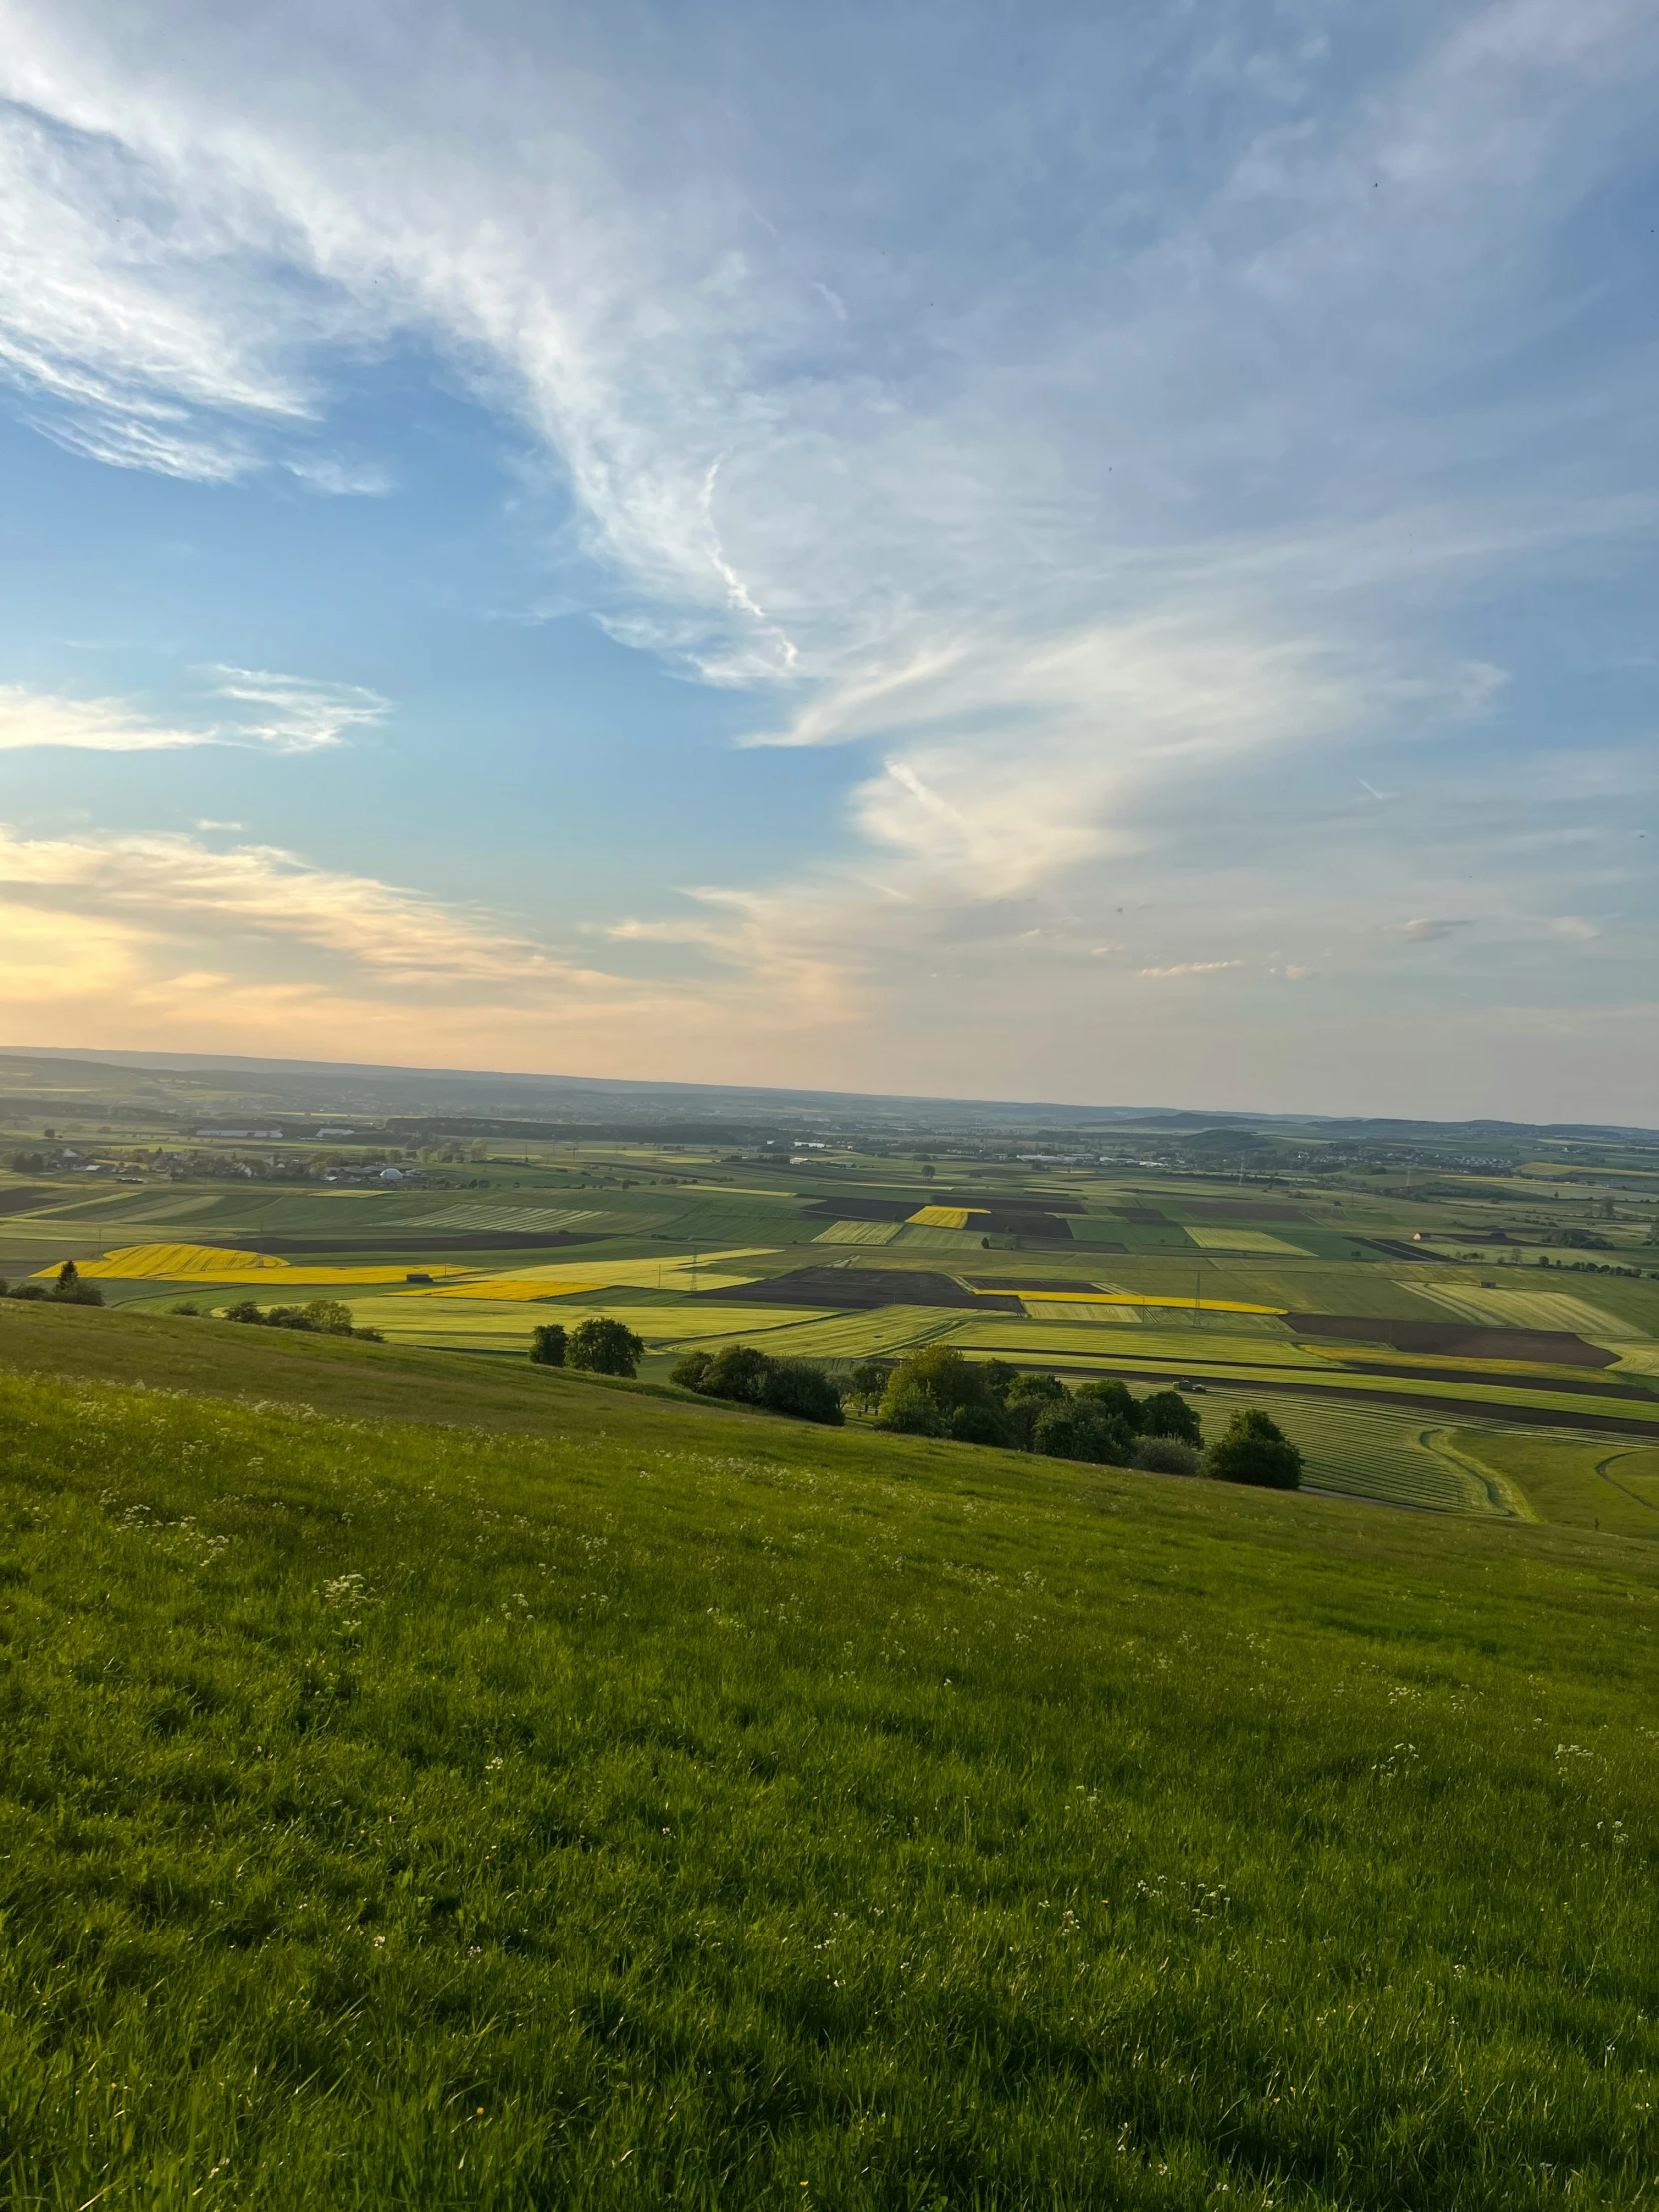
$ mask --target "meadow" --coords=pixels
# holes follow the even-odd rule
[[[1612,1532],[1251,1492],[870,1433],[811,1429],[654,1389],[405,1347],[299,1338],[164,1316],[0,1305],[0,2189],[18,2207],[555,2206],[1118,2207],[1439,2212],[1651,2205],[1659,2163],[1651,1976],[1659,1551]]]

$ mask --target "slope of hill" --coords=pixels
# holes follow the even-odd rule
[[[1482,2208],[1648,2204],[1656,2157],[1650,1904],[1657,1802],[1650,1745],[1659,1554],[1618,1537],[1238,1491],[847,1431],[810,1430],[673,1396],[450,1356],[130,1315],[0,1308],[0,2193],[21,2206],[716,2205]]]

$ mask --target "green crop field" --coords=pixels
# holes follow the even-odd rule
[[[804,1318],[797,1327],[775,1329],[766,1339],[766,1349],[779,1354],[836,1363],[882,1357],[894,1357],[921,1344],[959,1338],[964,1316],[949,1309],[896,1306],[872,1311]],[[731,1313],[739,1315],[753,1310],[733,1306]]]
[[[1450,1439],[1463,1454],[1493,1470],[1522,1494],[1539,1518],[1553,1525],[1603,1530],[1650,1541],[1659,1540],[1659,1446],[1634,1446],[1603,1437],[1593,1441],[1547,1433],[1481,1430],[1460,1431]]]
[[[1291,1399],[1279,1393],[1255,1393],[1235,1385],[1211,1390],[1200,1403],[1207,1433],[1216,1433],[1236,1407],[1255,1404],[1266,1410],[1305,1454],[1304,1482],[1311,1487],[1434,1511],[1518,1517],[1520,1501],[1507,1494],[1496,1467],[1484,1477],[1473,1468],[1445,1425],[1385,1408]]]
[[[1659,2159],[1651,1982],[1659,1552],[1612,1534],[1239,1491],[770,1419],[496,1362],[125,1314],[0,1307],[0,2189],[18,2207],[582,2206],[1096,2207],[1169,2212],[1528,2212],[1651,2205]]]

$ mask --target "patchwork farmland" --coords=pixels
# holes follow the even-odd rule
[[[526,1141],[501,1161],[483,1144],[464,1178],[400,1173],[389,1187],[229,1188],[175,1179],[166,1188],[98,1191],[22,1177],[0,1219],[0,1272],[45,1286],[67,1260],[113,1304],[159,1313],[186,1302],[207,1317],[251,1296],[262,1310],[327,1294],[391,1344],[468,1352],[493,1362],[522,1358],[538,1325],[616,1315],[645,1343],[644,1376],[663,1380],[685,1351],[749,1340],[843,1369],[936,1343],[1024,1368],[1188,1385],[1207,1425],[1259,1398],[1304,1446],[1321,1487],[1426,1509],[1503,1515],[1514,1497],[1423,1438],[1456,1427],[1659,1436],[1659,1273],[1634,1235],[1595,1265],[1560,1261],[1547,1241],[1528,1262],[1511,1239],[1461,1255],[1482,1209],[1507,1221],[1506,1205],[1475,1190],[1425,1200],[1287,1178],[1265,1192],[1191,1174],[951,1164],[948,1177],[894,1156],[827,1146],[812,1163],[717,1157],[611,1140],[578,1145]]]

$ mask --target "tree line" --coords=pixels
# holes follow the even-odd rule
[[[828,1425],[841,1425],[850,1401],[888,1431],[991,1446],[1090,1463],[1295,1489],[1301,1481],[1302,1454],[1271,1418],[1257,1407],[1236,1411],[1223,1434],[1205,1448],[1200,1415],[1181,1391],[1163,1388],[1138,1399],[1120,1381],[1089,1381],[1072,1390],[1054,1375],[1026,1373],[1004,1361],[972,1362],[951,1347],[926,1346],[896,1365],[871,1361],[838,1376],[808,1360],[772,1356],[756,1347],[738,1343],[686,1353],[670,1372],[670,1382],[699,1394]],[[591,1317],[569,1332],[558,1323],[535,1329],[529,1356],[536,1363],[632,1378],[645,1351],[642,1340],[614,1317]]]

